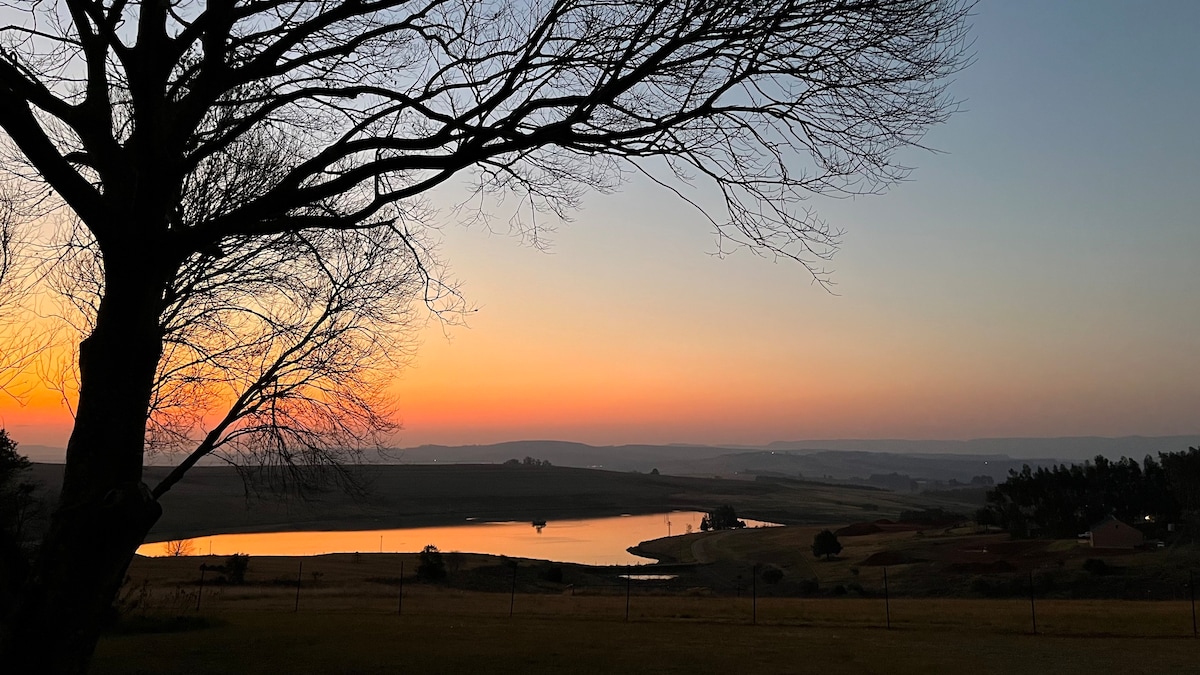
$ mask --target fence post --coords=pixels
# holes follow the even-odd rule
[[[199,582],[199,586],[195,611],[200,612],[201,600],[203,592],[205,573],[207,568],[207,564],[201,564],[200,569],[201,573]]]
[[[883,569],[884,593],[885,597],[885,604],[886,626],[889,631],[890,629],[890,598],[886,565]]]
[[[1036,613],[1035,600],[1035,595],[1033,575],[1032,569],[1029,573],[1029,579],[1030,601],[1031,609],[1032,631],[1034,635],[1037,635]]]
[[[294,613],[298,612],[298,608],[300,597],[301,584],[302,580],[303,562],[303,558],[300,558],[299,565],[296,588],[295,602],[294,609]]]
[[[1197,619],[1195,601],[1195,595],[1194,574],[1192,570],[1189,570],[1189,589],[1191,605],[1193,633],[1193,637],[1197,638]]]
[[[629,621],[630,609],[631,583],[632,579],[631,568],[627,565],[626,573],[627,587],[625,615],[625,621]]]
[[[752,625],[756,625],[757,621],[757,578],[758,566],[756,563],[752,568]]]
[[[399,586],[398,601],[398,616],[402,615],[403,599],[404,571],[404,563],[402,558],[400,564]]]
[[[510,607],[509,618],[513,616],[515,601],[515,594],[517,586],[517,576],[519,564],[514,561],[513,568],[513,574],[510,601]]]

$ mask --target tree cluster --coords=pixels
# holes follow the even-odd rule
[[[1200,448],[1190,448],[1185,452],[1159,453],[1157,460],[1149,455],[1140,463],[1125,456],[1114,462],[1100,456],[1084,463],[1032,469],[1027,465],[1020,471],[1011,471],[1007,480],[988,493],[989,509],[995,513],[995,522],[1015,536],[1074,537],[1109,515],[1127,522],[1166,524],[1196,515],[1200,508]]]
[[[700,526],[701,531],[733,529],[738,529],[746,527],[745,522],[738,519],[734,508],[729,504],[719,506],[704,516],[701,521]]]
[[[18,444],[12,440],[5,429],[0,428],[0,612],[5,611],[9,605],[13,594],[27,573],[28,567],[24,549],[28,538],[28,523],[40,512],[41,502],[38,496],[39,485],[28,477],[31,465],[27,458],[17,452]]]
[[[10,438],[6,430],[0,427],[0,531],[0,535],[20,544],[25,540],[26,530],[29,521],[35,514],[38,504],[37,496],[38,484],[31,479],[29,475],[31,464],[27,458],[17,452],[18,444]]]

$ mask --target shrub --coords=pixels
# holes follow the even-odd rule
[[[446,576],[446,565],[440,552],[435,545],[429,544],[424,547],[418,556],[419,562],[417,570],[417,574],[420,578],[433,582],[444,580]]]
[[[774,585],[782,581],[784,574],[783,570],[777,567],[771,566],[767,566],[761,573],[761,577],[764,582]]]
[[[217,572],[217,576],[212,583],[221,584],[240,585],[245,583],[246,574],[248,570],[249,554],[233,554],[227,558],[222,565],[201,565],[201,570]]]
[[[819,532],[815,535],[811,549],[814,556],[819,557],[823,556],[827,559],[841,552],[842,546],[833,532],[827,529]]]

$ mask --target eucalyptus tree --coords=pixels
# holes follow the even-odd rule
[[[78,345],[78,395],[61,496],[38,560],[4,626],[0,659],[19,668],[63,672],[85,670],[100,624],[134,551],[161,512],[159,500],[195,461],[210,453],[249,453],[254,461],[301,470],[369,438],[389,422],[370,395],[347,401],[357,376],[403,324],[405,303],[438,303],[446,291],[421,236],[431,217],[422,196],[457,175],[480,193],[516,194],[532,216],[517,225],[536,237],[539,217],[566,214],[590,190],[613,190],[632,175],[643,175],[688,200],[683,183],[711,184],[723,207],[698,202],[721,242],[797,261],[819,277],[839,234],[799,203],[808,195],[876,192],[908,174],[893,158],[956,107],[945,91],[948,76],[964,65],[970,0],[44,0],[6,0],[0,37],[0,125],[7,143],[2,168],[39,205],[53,204],[65,223],[60,268],[83,335]],[[144,454],[163,443],[195,443],[170,480],[152,488],[141,480]],[[196,420],[191,400],[225,413]]]

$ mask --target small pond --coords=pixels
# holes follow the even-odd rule
[[[444,552],[479,553],[595,565],[629,565],[646,564],[653,561],[628,553],[626,549],[642,541],[697,531],[704,513],[692,511],[540,522],[467,522],[460,525],[382,530],[254,533],[213,535],[190,540],[189,555],[227,555],[242,553],[254,556],[294,556],[360,552],[416,552],[431,543]],[[142,545],[137,553],[148,556],[166,556],[166,544],[159,542]],[[743,519],[749,527],[771,526],[775,524]]]

